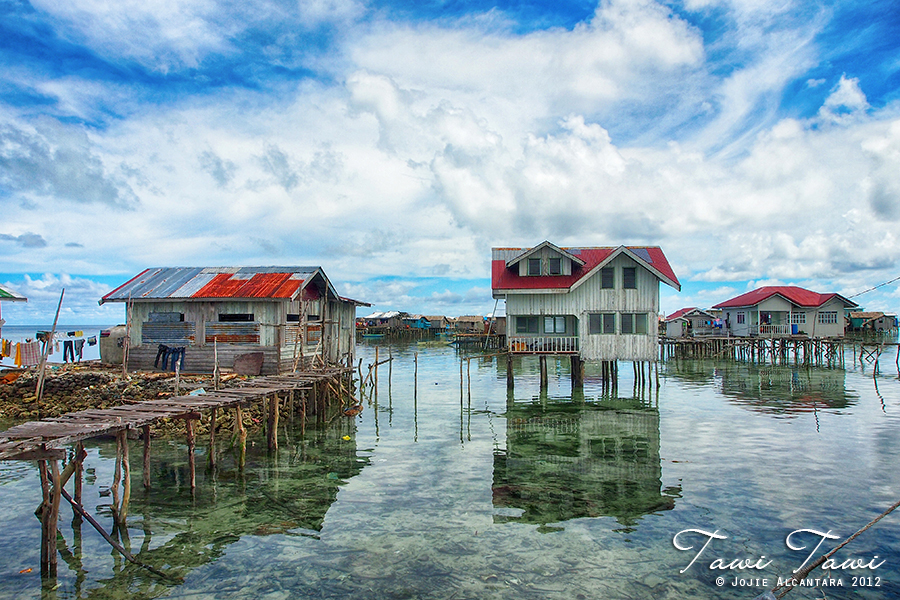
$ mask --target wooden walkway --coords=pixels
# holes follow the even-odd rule
[[[353,370],[346,368],[332,368],[313,371],[255,378],[235,387],[194,395],[186,395],[132,403],[105,409],[90,409],[20,424],[0,433],[0,460],[33,460],[63,458],[65,447],[78,441],[151,425],[161,420],[195,415],[202,410],[245,406],[273,395],[300,390],[312,390],[317,383],[328,383],[349,374]]]

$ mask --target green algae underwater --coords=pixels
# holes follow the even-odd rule
[[[40,575],[40,525],[33,512],[41,497],[34,463],[0,462],[0,598],[225,598],[684,599],[753,598],[790,576],[820,541],[819,555],[832,548],[900,498],[900,379],[885,362],[879,375],[847,359],[846,369],[776,366],[712,360],[670,360],[660,365],[659,387],[632,388],[628,363],[621,365],[619,388],[611,396],[588,364],[583,390],[572,390],[567,360],[549,359],[549,388],[541,394],[537,359],[515,359],[515,391],[507,393],[505,357],[476,358],[460,364],[461,351],[444,344],[393,344],[380,340],[358,346],[363,365],[374,363],[375,349],[394,360],[379,367],[378,391],[367,388],[361,414],[302,432],[298,420],[281,419],[278,451],[268,452],[262,430],[251,431],[243,470],[225,435],[217,436],[217,470],[198,469],[196,493],[191,494],[184,438],[153,439],[150,491],[141,489],[140,441],[132,442],[132,493],[127,524],[113,534],[140,561],[172,576],[164,579],[123,559],[85,522],[78,527],[65,504],[59,517],[59,578],[42,586]],[[900,598],[900,515],[890,515],[835,556],[868,568],[819,570],[786,598]],[[87,445],[84,505],[108,531],[113,531],[111,488],[115,458],[115,442],[96,440]],[[198,439],[196,464],[204,466],[208,447]]]

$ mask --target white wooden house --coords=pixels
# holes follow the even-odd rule
[[[221,368],[230,368],[238,356],[262,352],[262,375],[291,371],[296,363],[309,363],[318,358],[329,364],[352,364],[355,346],[355,314],[357,306],[370,304],[340,297],[320,267],[227,267],[205,268],[166,267],[147,269],[103,297],[99,303],[116,302],[125,303],[128,323],[128,364],[131,369],[152,369],[159,364],[160,346],[184,350],[184,372],[212,372],[216,354]]]
[[[657,247],[625,247],[560,248],[546,241],[532,248],[493,248],[492,253],[492,290],[494,298],[506,300],[507,340],[511,352],[533,354],[571,354],[586,360],[617,360],[652,361],[658,354],[658,338],[659,282],[665,283],[680,291],[680,284],[661,249]]]
[[[690,337],[697,336],[710,335],[722,331],[716,328],[716,317],[707,312],[695,307],[683,308],[669,315],[665,319],[665,335],[669,338]]]
[[[759,336],[764,337],[782,337],[794,335],[804,335],[815,338],[843,337],[847,310],[858,307],[855,303],[836,293],[822,294],[794,286],[765,286],[718,304],[712,308],[721,309],[727,331],[732,335],[739,337]]]

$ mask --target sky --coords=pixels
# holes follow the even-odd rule
[[[0,283],[29,298],[29,303],[3,303],[2,314],[9,324],[49,324],[65,287],[60,323],[123,323],[122,304],[98,305],[101,296],[150,266],[321,266],[341,295],[373,304],[372,309],[455,316],[491,312],[490,247],[643,245],[661,246],[683,286],[680,292],[661,284],[659,309],[666,314],[690,305],[705,308],[762,285],[788,284],[850,296],[868,310],[900,311],[900,282],[855,295],[900,276],[900,7],[895,0],[679,0],[527,1],[357,0],[0,0]]]

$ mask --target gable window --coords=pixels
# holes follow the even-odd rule
[[[636,267],[624,267],[623,270],[623,288],[630,289],[636,289]]]
[[[516,333],[531,333],[538,334],[538,317],[534,316],[516,316]]]
[[[621,332],[624,334],[647,334],[647,315],[644,313],[621,313]]]
[[[614,279],[615,271],[614,267],[605,267],[601,269],[601,289],[614,289]]]
[[[589,334],[615,334],[615,329],[616,317],[615,313],[598,313],[589,315]]]
[[[548,316],[544,318],[544,333],[566,333],[565,320],[565,316]]]
[[[821,324],[838,324],[837,311],[823,311],[818,313],[818,322]]]
[[[562,275],[562,258],[549,258],[549,275]]]
[[[218,322],[254,322],[254,314],[250,313],[242,313],[226,314],[220,313],[218,316]]]
[[[539,276],[541,273],[541,258],[529,258],[528,261],[528,276]]]

